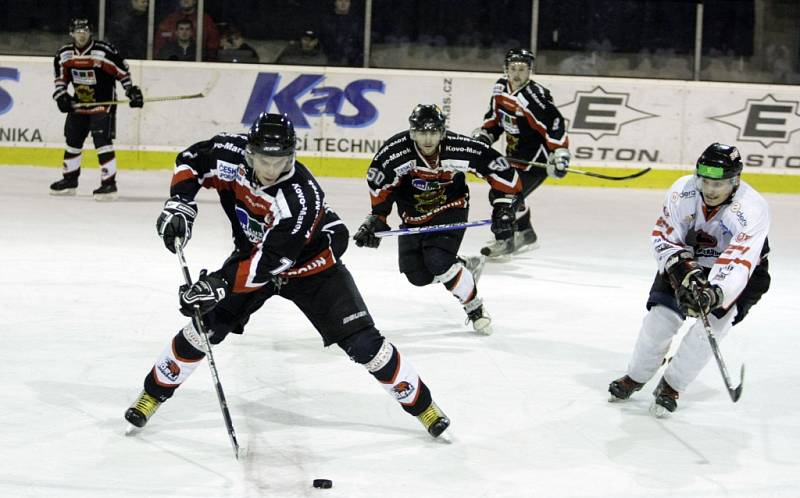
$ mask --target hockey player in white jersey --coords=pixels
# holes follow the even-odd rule
[[[679,178],[667,192],[662,211],[651,234],[652,248],[658,264],[658,271],[647,301],[647,311],[626,374],[609,385],[610,401],[626,400],[652,378],[664,361],[674,337],[687,317],[698,317],[701,310],[707,313],[713,334],[720,341],[733,326],[742,321],[749,310],[770,287],[767,256],[769,251],[768,234],[770,219],[767,203],[761,195],[740,178],[743,166],[737,147],[715,143],[707,148],[697,161],[695,174]],[[655,390],[651,412],[660,418],[676,410],[679,393],[685,391],[709,360],[712,353],[702,320],[698,319],[683,338]]]

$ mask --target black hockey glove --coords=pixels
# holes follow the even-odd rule
[[[511,238],[514,232],[514,226],[517,207],[519,203],[519,199],[515,196],[503,196],[495,199],[492,204],[493,208],[491,219],[491,230],[495,235],[497,240],[505,240]]]
[[[386,222],[384,216],[372,214],[366,218],[357,231],[353,238],[358,247],[378,248],[381,239],[375,236],[375,232],[389,230],[390,228]]]
[[[71,96],[65,91],[58,95],[55,99],[59,110],[63,113],[70,113],[73,109],[73,102]]]
[[[546,169],[549,177],[559,179],[566,176],[568,167],[571,159],[571,155],[568,149],[564,148],[556,148],[548,157],[547,167]]]
[[[179,245],[183,248],[191,237],[191,231],[197,212],[196,202],[192,201],[185,201],[176,195],[166,201],[164,207],[157,220],[156,224],[157,232],[162,239],[166,248],[175,254],[176,250],[176,239],[180,240]]]
[[[685,315],[693,317],[699,316],[699,310],[703,310],[706,314],[720,305],[723,299],[722,292],[718,286],[709,285],[703,269],[693,258],[692,254],[687,251],[682,251],[670,257],[665,265],[665,269],[675,293],[679,308]]]
[[[686,315],[692,317],[700,317],[700,310],[706,315],[721,305],[723,301],[723,293],[720,287],[715,285],[707,285],[700,287],[695,285],[691,288],[682,287],[678,290],[677,295],[678,303],[681,311]]]
[[[142,108],[144,104],[143,98],[143,94],[138,86],[132,85],[126,91],[126,95],[130,101],[128,105],[132,108]]]
[[[190,286],[184,284],[179,289],[179,294],[180,310],[183,315],[190,317],[194,315],[195,307],[199,308],[201,315],[204,315],[211,311],[220,301],[226,297],[228,285],[225,279],[215,273],[207,274],[206,270],[202,270],[198,280]]]
[[[471,137],[474,139],[482,142],[490,146],[494,143],[494,137],[486,130],[482,128],[477,128],[472,132]]]

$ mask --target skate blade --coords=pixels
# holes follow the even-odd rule
[[[115,201],[118,197],[118,193],[110,193],[108,194],[94,194],[93,196],[95,201],[100,202],[110,202]]]
[[[141,432],[142,432],[143,428],[141,428],[128,424],[130,425],[126,428],[125,435],[126,437],[135,436]]]
[[[75,196],[77,191],[77,188],[71,188],[73,189],[55,190],[51,189],[50,191],[50,195],[57,196]]]
[[[478,329],[474,330],[477,335],[485,336],[489,336],[493,334],[493,330],[491,326],[492,325],[490,325],[480,329]]]
[[[670,413],[667,409],[657,403],[653,402],[649,409],[650,413],[655,417],[660,419],[667,418]]]
[[[610,403],[614,403],[626,401],[625,399],[619,398],[618,397],[614,395],[609,393],[608,400],[606,400]]]

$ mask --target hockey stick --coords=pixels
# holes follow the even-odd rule
[[[216,365],[213,356],[208,334],[202,322],[199,306],[195,304],[193,321],[197,330],[203,338],[207,359],[215,386],[217,396],[227,430],[234,453],[235,458],[239,460],[239,446],[228,407],[223,389],[220,382]],[[176,253],[179,259],[186,285],[191,287],[192,283],[191,278],[182,249],[181,241],[176,239]]]
[[[484,219],[460,223],[456,223],[406,228],[376,232],[374,235],[379,238],[394,236],[410,235],[422,233],[428,233],[462,229],[478,226],[486,225],[491,223],[491,219]]]
[[[728,392],[731,398],[734,403],[738,401],[741,395],[743,387],[744,369],[744,364],[742,364],[740,372],[740,382],[737,388],[732,387],[732,383],[728,371],[721,355],[717,341],[711,329],[707,314],[701,307],[698,307],[699,314],[711,347]],[[692,293],[696,302],[699,302],[698,297],[698,291],[696,283],[692,283]]]
[[[649,172],[652,168],[648,167],[644,169],[628,175],[622,176],[613,176],[581,170],[570,167],[566,169],[568,173],[572,173],[608,180],[626,180],[636,178]],[[529,164],[534,167],[547,168],[547,163],[531,162]]]
[[[219,73],[215,73],[211,80],[203,91],[199,93],[184,95],[153,97],[147,97],[143,98],[143,102],[155,102],[172,101],[202,98],[206,97],[215,85],[219,77]],[[111,105],[126,104],[130,102],[130,100],[113,100],[109,101],[94,102],[82,103],[74,103],[72,108],[82,108]]]

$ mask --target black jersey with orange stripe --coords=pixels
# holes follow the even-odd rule
[[[323,229],[339,219],[336,213],[325,205],[324,192],[309,170],[298,161],[272,185],[262,185],[245,159],[246,135],[223,133],[191,146],[177,155],[170,191],[171,196],[178,196],[186,201],[193,200],[201,187],[217,190],[222,207],[230,222],[236,255],[225,263],[222,272],[233,285],[233,292],[252,292],[270,282],[275,276],[300,277],[315,274],[335,264],[337,257],[331,250],[329,234]]]
[[[549,90],[537,82],[530,81],[518,90],[513,92],[506,77],[499,78],[493,88],[489,108],[484,117],[482,128],[492,136],[495,142],[504,132],[506,139],[506,154],[512,161],[512,165],[521,169],[528,169],[531,167],[512,160],[546,162],[548,153],[557,148],[569,148],[569,140],[564,119],[554,103]]]
[[[397,203],[399,215],[405,224],[418,225],[426,223],[437,214],[448,209],[468,207],[469,194],[465,174],[471,173],[486,180],[497,195],[516,194],[521,191],[521,182],[516,172],[500,153],[483,143],[466,136],[447,131],[441,141],[436,155],[432,158],[425,158],[418,149],[408,130],[390,137],[375,155],[367,172],[367,179],[371,197],[373,214],[388,216],[391,212],[393,204]]]

